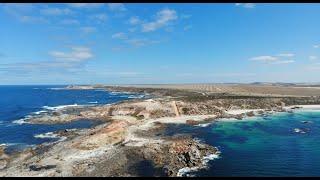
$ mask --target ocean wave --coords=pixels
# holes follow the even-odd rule
[[[130,92],[120,92],[116,91],[112,91],[108,93],[112,95],[125,94],[133,94]]]
[[[30,123],[26,121],[28,120],[33,116],[27,115],[26,117],[16,120],[12,121],[13,124],[19,124],[19,125],[23,124],[27,124]]]
[[[193,177],[194,175],[190,174],[196,172],[201,169],[207,168],[208,166],[209,161],[213,161],[212,160],[220,158],[219,153],[220,155],[220,151],[218,151],[217,154],[210,154],[206,156],[203,157],[202,162],[203,167],[199,167],[197,166],[189,168],[191,167],[185,167],[178,170],[177,176],[180,177],[186,176],[189,177]]]
[[[31,113],[37,115],[48,112],[44,110],[39,110],[41,111],[39,111]]]
[[[52,132],[48,132],[46,133],[45,133],[34,135],[35,138],[42,138],[40,139],[47,138],[55,138],[53,139],[57,138],[61,138],[58,136],[59,135]]]
[[[57,110],[62,109],[68,107],[73,107],[80,106],[78,104],[74,104],[72,105],[66,105],[52,106],[45,106],[41,107],[44,109],[51,110]]]
[[[213,123],[203,123],[205,124],[200,124],[194,126],[202,127],[206,127],[212,124]]]
[[[27,145],[29,144],[19,143],[2,143],[1,145],[0,143],[0,147],[4,147],[15,146],[21,146],[21,145],[26,147],[30,147],[35,146],[33,144]]]
[[[138,99],[145,97],[145,95],[131,95],[127,97],[130,98],[140,98]]]
[[[98,102],[99,101],[95,101],[91,102],[87,102],[90,104],[97,104]]]
[[[47,88],[45,89],[52,90],[66,90],[68,88]]]
[[[67,139],[68,138],[64,136],[60,136],[60,135],[53,132],[49,132],[45,133],[39,134],[34,135],[35,138],[46,139],[57,139],[57,141],[53,142],[47,142],[43,144],[50,144],[59,142],[63,141]]]

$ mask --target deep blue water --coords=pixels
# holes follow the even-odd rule
[[[65,86],[0,86],[0,144],[5,144],[10,147],[23,148],[27,146],[39,144],[45,142],[53,141],[58,139],[46,138],[34,138],[35,135],[64,129],[83,128],[88,128],[97,124],[97,121],[89,121],[87,120],[75,121],[71,123],[51,125],[18,124],[17,121],[33,115],[37,112],[42,111],[50,111],[50,107],[57,107],[63,105],[92,105],[113,103],[132,98],[140,98],[144,95],[129,93],[116,93],[99,90],[69,90],[59,89]],[[45,109],[47,105],[49,109]]]
[[[206,127],[201,127],[186,125],[172,125],[167,129],[166,134],[171,135],[179,133],[184,133],[189,134],[219,148],[221,152],[221,158],[210,162],[209,169],[200,171],[195,174],[198,176],[320,176],[320,145],[319,141],[320,137],[320,111],[298,111],[294,113],[282,113],[265,117],[258,117],[246,122],[246,120],[230,122],[223,122],[213,123]],[[294,128],[302,128],[308,131],[304,134],[294,132]],[[300,121],[312,121],[312,123],[305,124]]]

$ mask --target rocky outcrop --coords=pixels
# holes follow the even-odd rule
[[[176,176],[180,169],[187,167],[191,168],[196,167],[200,169],[205,167],[203,162],[205,157],[211,154],[220,154],[217,148],[202,143],[194,139],[183,137],[180,138],[174,139],[170,141],[166,144],[151,144],[145,145],[142,149],[142,154],[145,159],[151,160],[154,162],[155,166],[162,167],[165,173],[169,176]]]
[[[245,114],[249,117],[255,116],[254,112],[252,111],[248,112]]]
[[[7,164],[8,164],[9,158],[6,154],[5,151],[5,147],[1,146],[0,147],[0,170],[1,170],[5,168],[6,168]]]
[[[199,122],[194,120],[186,120],[186,124],[192,125],[196,125],[200,123]]]

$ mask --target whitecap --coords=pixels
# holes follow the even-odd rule
[[[48,112],[44,110],[41,110],[39,111],[31,113],[34,114],[38,115],[44,113]]]
[[[123,94],[133,94],[130,92],[123,92],[113,91],[108,94],[114,95]]]
[[[219,157],[219,153],[221,152],[216,153],[218,154],[210,154],[206,156],[203,157],[203,163],[202,161],[203,165],[207,165],[209,161],[216,159],[220,158]]]
[[[39,134],[34,135],[35,138],[48,139],[58,139],[57,141],[53,142],[49,143],[51,142],[47,142],[43,144],[50,144],[59,142],[63,141],[67,139],[68,138],[64,136],[60,136],[60,135],[53,132],[49,132],[45,133]]]
[[[192,168],[188,167],[184,167],[184,168],[179,169],[177,175],[179,177],[185,176],[189,177],[193,175],[190,175],[191,172],[195,172],[199,170],[199,167],[190,167]]]
[[[97,104],[99,102],[97,101],[92,101],[94,102],[89,102],[87,103],[93,104]]]
[[[132,95],[128,96],[128,98],[142,98],[146,96],[143,95]]]
[[[80,105],[74,104],[72,105],[66,105],[52,106],[43,106],[42,108],[49,110],[57,110],[62,109],[68,107],[75,107]]]
[[[12,123],[21,125],[23,124],[27,124],[30,123],[26,121],[30,119],[30,116],[27,116],[24,118],[12,121]]]
[[[68,88],[47,88],[45,89],[52,90],[64,90]]]
[[[30,145],[23,143],[2,143],[1,145],[0,143],[0,148],[2,145],[2,147],[17,146],[22,146],[20,145],[27,147],[31,147],[35,145],[30,144]]]
[[[40,139],[47,138],[59,138],[58,134],[56,134],[52,132],[46,132],[48,133],[37,134],[33,136],[36,138],[42,138]]]
[[[194,126],[202,127],[206,127],[212,124],[210,123],[206,123],[202,124],[199,124]]]
[[[206,156],[203,157],[202,162],[203,167],[199,167],[197,166],[189,168],[191,167],[185,167],[178,170],[177,176],[180,177],[184,176],[191,177],[194,175],[190,174],[191,173],[198,171],[200,169],[207,168],[209,161],[216,159],[218,159],[220,156],[219,157],[220,151],[216,151],[218,152],[215,154],[210,154]]]

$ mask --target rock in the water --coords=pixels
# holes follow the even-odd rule
[[[254,112],[252,111],[248,112],[245,114],[249,117],[255,116]]]
[[[200,123],[194,120],[186,120],[186,123],[190,125],[196,125]]]

